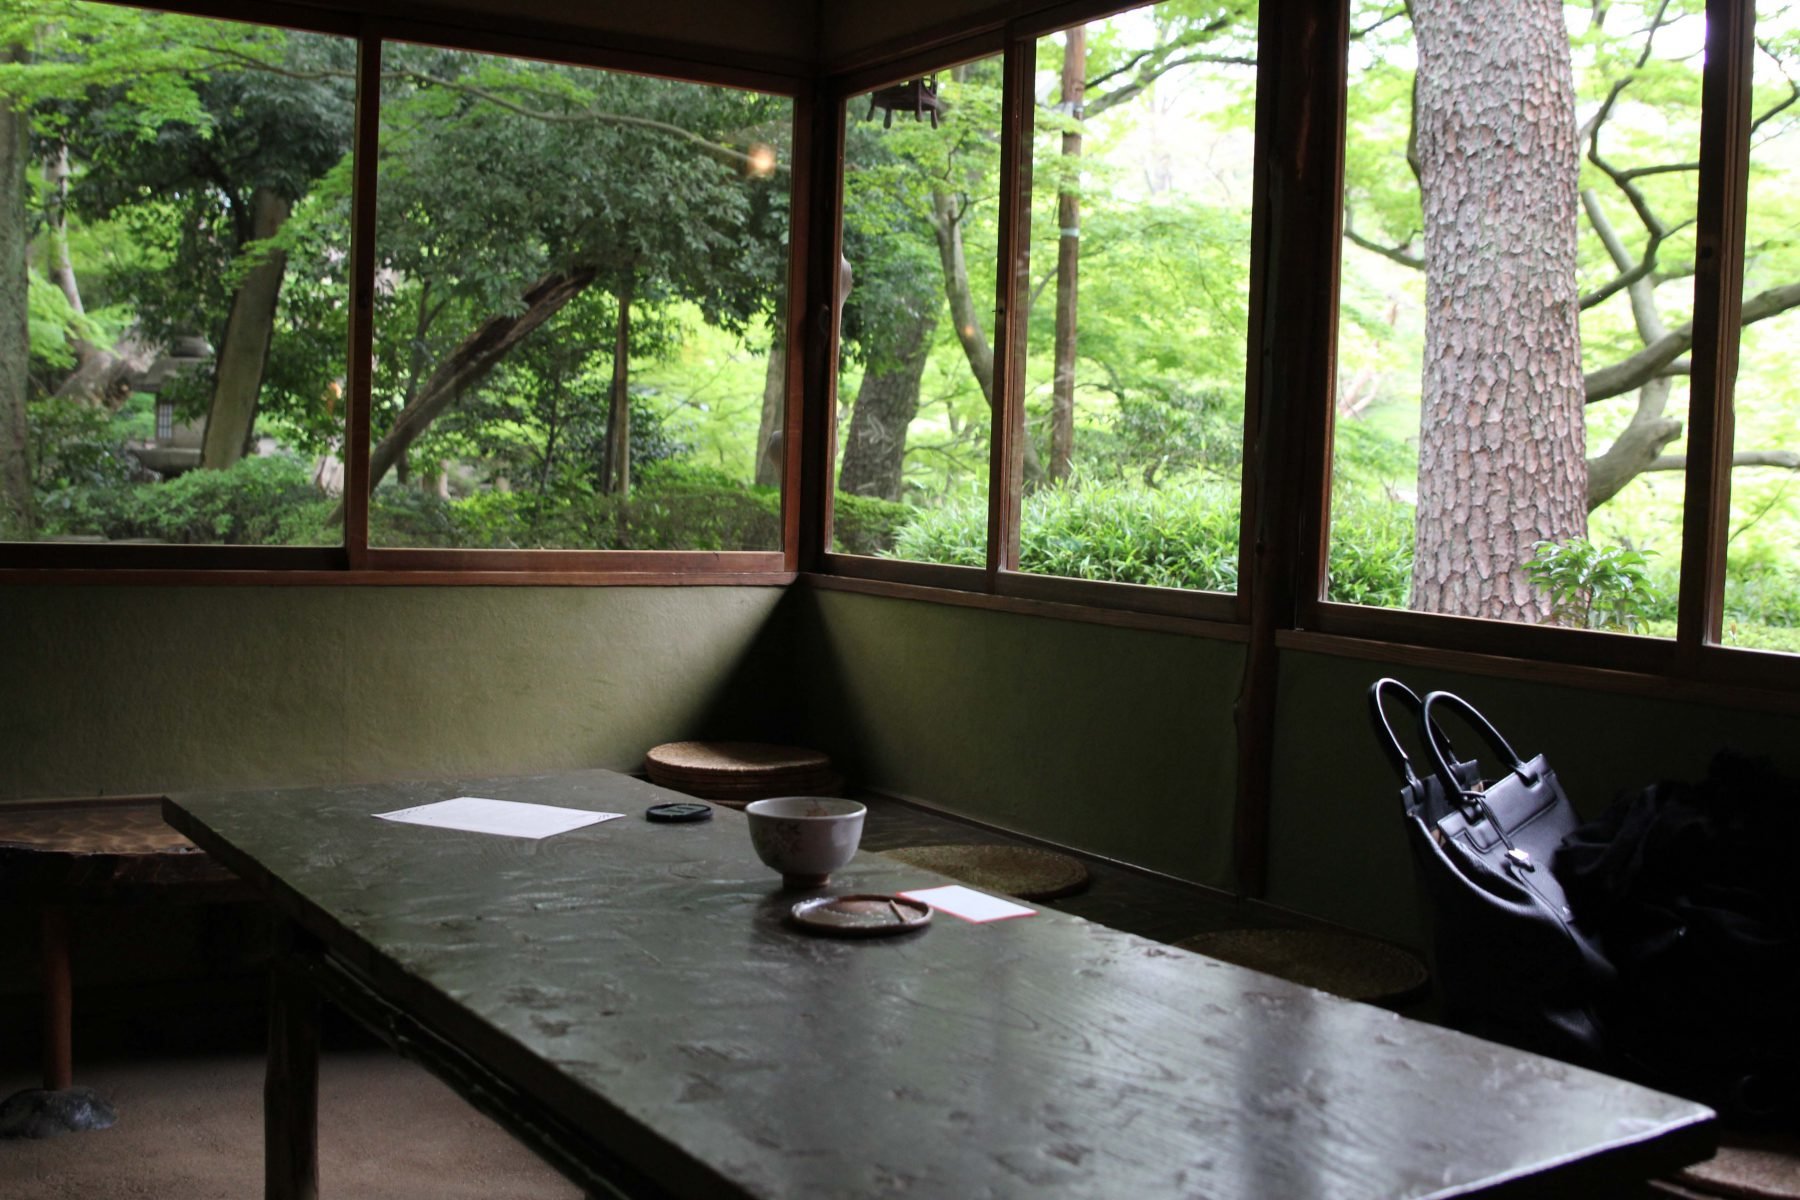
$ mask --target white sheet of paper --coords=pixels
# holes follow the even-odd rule
[[[948,885],[938,887],[902,892],[902,896],[929,904],[936,909],[968,921],[978,923],[1034,915],[1037,910],[960,885]]]
[[[625,814],[596,812],[545,805],[472,797],[459,797],[435,803],[373,815],[390,821],[500,835],[538,839],[620,817]]]

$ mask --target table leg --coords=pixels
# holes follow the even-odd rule
[[[307,952],[309,939],[285,921],[277,935],[276,952],[272,963],[267,1062],[264,1096],[265,1120],[265,1200],[316,1200],[318,1193],[317,1144],[317,1089],[319,1034],[318,1028],[319,1000],[314,988],[292,967],[291,956]]]

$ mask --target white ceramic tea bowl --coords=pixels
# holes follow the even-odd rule
[[[785,885],[791,888],[818,888],[827,882],[831,872],[851,861],[859,845],[866,811],[865,805],[851,800],[806,796],[768,798],[749,803],[745,809],[753,846],[760,860],[783,876]]]

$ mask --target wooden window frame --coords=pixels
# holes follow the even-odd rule
[[[1762,707],[1800,691],[1800,656],[1719,644],[1740,301],[1755,0],[1707,0],[1689,437],[1677,636],[1672,640],[1359,607],[1323,600],[1342,201],[1344,73],[1348,40],[1346,0],[1265,0],[1259,38],[1239,590],[1229,595],[1019,573],[1020,333],[1009,317],[1028,204],[1029,99],[1037,38],[1145,4],[1094,0],[989,10],[826,65],[603,34],[583,27],[472,14],[426,21],[398,0],[350,10],[275,2],[256,6],[256,22],[359,40],[358,150],[374,140],[377,105],[368,99],[384,40],[408,41],[764,91],[794,100],[782,550],[749,552],[507,551],[370,547],[366,533],[375,155],[358,153],[352,211],[352,297],[344,544],[330,547],[0,543],[0,583],[90,581],[260,583],[786,584],[802,576],[819,585],[1188,632],[1252,645],[1346,653],[1359,646],[1507,673],[1515,663],[1549,663],[1597,681],[1637,678],[1640,691],[1743,698]],[[830,552],[837,341],[833,314],[840,235],[843,107],[847,97],[924,70],[997,53],[1004,55],[1003,184],[995,339],[997,406],[991,440],[988,548],[984,567],[951,567]],[[243,21],[243,7],[228,0],[164,0],[159,9]],[[1331,296],[1319,303],[1320,274],[1329,274]]]
[[[384,3],[343,11],[276,2],[256,5],[253,14],[230,0],[163,0],[153,6],[131,2],[125,6],[355,39],[358,49],[353,128],[350,281],[351,304],[346,367],[344,518],[341,544],[317,547],[39,542],[0,542],[0,584],[123,582],[262,584],[549,584],[646,586],[704,584],[784,585],[794,582],[802,556],[802,437],[783,436],[781,548],[767,551],[642,551],[449,549],[370,546],[368,533],[370,429],[380,62],[384,43],[404,42],[762,92],[792,101],[794,150],[790,168],[790,226],[785,430],[797,431],[803,407],[808,273],[804,249],[809,243],[815,157],[811,143],[818,86],[805,64],[721,51],[713,55],[648,39],[611,37],[586,28],[539,22],[507,23],[477,13],[455,22],[419,19]]]
[[[1800,656],[1720,644],[1733,406],[1743,265],[1754,0],[1708,0],[1702,107],[1693,352],[1678,630],[1674,639],[1547,627],[1337,603],[1325,599],[1342,205],[1348,5],[1344,0],[1265,1],[1258,50],[1259,66],[1239,591],[1229,595],[1027,574],[1017,571],[1020,482],[1020,332],[1008,321],[1028,208],[1031,72],[1036,38],[1146,4],[1078,0],[987,22],[960,40],[935,31],[912,46],[859,55],[827,78],[828,106],[839,113],[846,97],[939,65],[1002,51],[1006,56],[995,390],[1005,398],[993,430],[986,567],[956,567],[838,554],[819,538],[803,568],[819,586],[921,598],[936,593],[951,603],[1117,621],[1100,613],[1140,614],[1152,623],[1177,617],[1207,636],[1340,654],[1362,645],[1508,675],[1538,661],[1610,688],[1622,677],[1639,680],[1636,690],[1787,707],[1785,695],[1800,688]],[[829,452],[835,371],[822,393]],[[841,147],[819,167],[842,172]]]
[[[1314,575],[1294,628],[1334,639],[1348,638],[1513,660],[1541,660],[1604,672],[1623,672],[1677,685],[1684,692],[1714,696],[1740,688],[1760,706],[1779,701],[1764,690],[1789,691],[1800,685],[1800,656],[1720,645],[1732,438],[1732,396],[1737,363],[1749,146],[1754,0],[1706,0],[1707,36],[1702,88],[1690,392],[1677,632],[1674,639],[1554,628],[1342,604],[1323,600],[1323,574]],[[1329,475],[1324,476],[1308,505],[1307,541],[1321,556],[1329,519]],[[1310,644],[1304,637],[1290,640],[1296,647]]]
[[[835,113],[840,140],[820,170],[828,166],[837,179],[829,219],[834,231],[831,262],[841,254],[843,152],[840,136],[850,98],[891,83],[979,58],[1002,56],[1001,186],[993,334],[995,404],[990,433],[987,546],[984,567],[956,566],[837,553],[830,548],[835,446],[837,327],[831,323],[819,355],[832,366],[820,400],[826,428],[822,535],[813,545],[818,557],[805,566],[827,588],[854,579],[854,590],[920,597],[922,589],[984,597],[987,607],[1020,612],[1058,612],[1079,618],[1083,611],[1139,614],[1148,627],[1168,628],[1168,621],[1227,640],[1242,640],[1249,609],[1240,552],[1240,591],[1230,594],[1025,573],[1018,569],[1023,466],[1023,395],[1024,325],[1014,319],[1022,272],[1028,262],[1032,88],[1038,39],[1066,28],[1146,6],[1151,0],[1078,0],[1003,21],[990,19],[962,37],[929,34],[924,46],[873,60],[861,55],[849,68],[828,76],[824,108]],[[1251,296],[1252,328],[1260,298],[1253,251]],[[1254,387],[1246,385],[1246,412],[1256,405]]]

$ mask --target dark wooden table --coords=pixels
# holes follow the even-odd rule
[[[314,1195],[315,996],[328,996],[445,1077],[592,1193],[697,1197],[1266,1197],[1286,1200],[1505,1195],[1605,1196],[1710,1154],[1715,1142],[1712,1113],[1692,1103],[1054,913],[976,926],[939,913],[927,930],[892,940],[820,940],[783,923],[794,898],[752,855],[742,815],[722,809],[705,825],[651,825],[640,814],[670,794],[619,774],[595,771],[537,777],[178,795],[165,803],[168,820],[271,897],[291,928],[276,980],[268,1096],[269,1197]],[[392,824],[369,815],[461,794],[627,813],[627,817],[538,842]],[[866,852],[834,879],[834,890],[891,890],[942,881]]]

